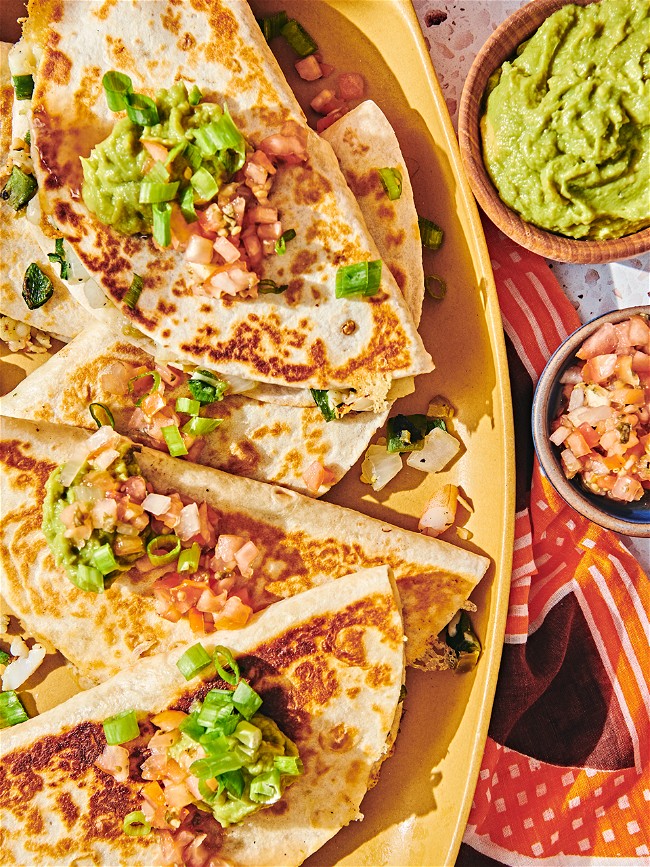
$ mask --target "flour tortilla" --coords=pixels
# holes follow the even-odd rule
[[[352,387],[384,396],[392,379],[430,371],[433,367],[390,270],[383,268],[380,292],[372,298],[335,299],[335,275],[340,266],[380,257],[330,146],[310,129],[247,4],[237,0],[197,0],[193,4],[170,5],[162,0],[136,4],[121,0],[111,4],[97,0],[31,0],[24,38],[45,46],[35,80],[32,135],[41,203],[104,291],[137,328],[183,358],[231,375],[294,387]],[[290,284],[286,293],[232,301],[195,295],[187,285],[182,257],[172,250],[157,251],[151,239],[128,238],[95,220],[77,196],[81,180],[79,158],[112,129],[116,116],[108,109],[101,84],[102,74],[117,67],[129,73],[136,91],[150,94],[178,79],[198,83],[204,95],[226,100],[235,122],[250,141],[258,143],[291,119],[306,126],[309,160],[304,165],[280,167],[270,201],[279,208],[283,223],[298,233],[284,256],[268,257],[263,267],[263,277]],[[144,281],[144,290],[134,311],[123,302],[136,272]]]
[[[240,535],[252,540],[260,551],[260,564],[248,582],[254,596],[262,600],[299,595],[311,587],[336,580],[357,570],[385,564],[392,568],[403,606],[408,662],[424,664],[434,638],[468,597],[487,569],[488,559],[430,537],[398,528],[342,507],[310,499],[290,491],[175,459],[143,447],[137,458],[142,473],[159,493],[176,491],[196,501],[207,501],[219,514],[219,532]],[[0,571],[2,594],[9,608],[21,619],[29,633],[54,645],[91,681],[105,680],[140,656],[165,651],[178,642],[191,642],[193,634],[184,618],[175,625],[157,615],[148,587],[152,580],[135,569],[120,574],[103,594],[89,594],[74,587],[64,570],[56,567],[41,527],[45,483],[53,469],[70,459],[88,435],[77,429],[3,418],[0,446],[0,492],[5,514],[0,525]]]
[[[61,339],[68,340],[75,336],[92,320],[73,299],[58,275],[58,268],[49,261],[36,240],[35,234],[38,230],[24,217],[24,210],[17,214],[8,204],[0,200],[0,220],[2,224],[0,241],[0,313],[39,329]],[[11,171],[7,164],[10,156],[12,139],[12,110],[14,103],[14,95],[7,56],[12,45],[2,42],[0,46],[0,188],[4,187]],[[54,291],[52,297],[40,308],[30,311],[22,296],[23,279],[26,269],[32,263],[36,263],[52,282]],[[54,252],[54,239],[48,245],[49,252]]]
[[[272,482],[309,495],[303,476],[313,461],[319,461],[334,474],[334,485],[354,465],[375,433],[386,421],[388,410],[377,414],[369,412],[352,413],[339,420],[326,422],[310,395],[310,407],[281,406],[256,400],[254,389],[250,397],[243,394],[228,396],[222,401],[203,408],[201,415],[224,419],[222,424],[204,438],[204,448],[197,460],[202,464],[261,481]],[[116,363],[154,368],[153,358],[123,338],[117,338],[108,328],[95,323],[19,384],[12,393],[0,399],[3,413],[16,417],[69,425],[93,430],[97,428],[88,409],[90,403],[99,402],[109,407],[114,417],[116,430],[133,437],[129,423],[134,410],[133,397],[112,394],[103,386],[102,375]],[[187,385],[168,392],[172,408],[176,397],[189,395]],[[145,434],[134,439],[146,445],[153,445]],[[317,493],[322,496],[331,487],[323,485]]]
[[[424,272],[422,258],[422,245],[412,187],[407,166],[394,130],[380,108],[372,100],[366,100],[326,129],[322,135],[332,145],[348,185],[357,199],[367,226],[378,247],[384,264],[389,268],[402,292],[414,322],[419,325],[424,294]],[[377,171],[381,168],[398,169],[402,179],[402,188],[400,197],[390,201]]]
[[[336,588],[321,587],[267,609],[254,623],[236,632],[217,633],[202,642],[210,652],[218,643],[232,648],[243,675],[268,703],[262,707],[297,744],[306,773],[289,786],[276,806],[260,811],[226,830],[218,855],[232,867],[298,865],[349,822],[360,817],[359,806],[389,748],[401,707],[399,700],[404,671],[403,629],[398,605],[387,567],[377,567],[337,581]],[[88,858],[94,863],[139,865],[161,863],[161,847],[155,832],[139,839],[121,833],[124,815],[140,807],[142,782],[120,784],[93,764],[105,745],[101,721],[121,711],[135,710],[140,720],[168,708],[186,708],[195,695],[202,697],[210,686],[227,687],[222,681],[186,683],[175,665],[184,648],[143,661],[98,687],[78,694],[54,709],[4,732],[0,749],[0,766],[7,790],[3,805],[4,840],[0,847],[2,865],[67,865]],[[71,827],[71,804],[75,818]]]

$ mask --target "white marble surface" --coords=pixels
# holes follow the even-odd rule
[[[497,26],[510,14],[524,4],[525,0],[462,0],[458,2],[445,2],[441,0],[413,0],[413,5],[422,28],[453,124],[457,128],[458,107],[465,78],[478,51]],[[600,265],[572,265],[553,262],[548,263],[584,322],[610,310],[650,303],[650,253],[627,261]],[[646,571],[650,571],[650,540],[632,540],[626,542]]]

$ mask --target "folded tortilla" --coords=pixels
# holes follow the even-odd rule
[[[303,476],[313,461],[319,461],[334,474],[334,485],[353,466],[376,431],[384,424],[389,410],[379,413],[365,412],[351,413],[336,421],[326,422],[310,395],[310,407],[283,406],[256,400],[254,389],[250,394],[228,395],[221,401],[203,408],[202,416],[224,419],[222,424],[204,438],[204,447],[197,460],[202,464],[261,481],[273,482],[309,494]],[[110,408],[118,431],[146,445],[154,444],[145,434],[135,433],[129,423],[134,410],[134,399],[128,395],[115,395],[105,388],[102,375],[116,363],[154,368],[153,358],[124,339],[117,338],[106,326],[95,323],[24,380],[8,395],[0,399],[3,413],[10,416],[69,425],[94,430],[96,426],[89,412],[89,403],[101,402]],[[176,397],[190,395],[186,385],[167,392],[170,406],[174,406]],[[323,495],[330,487],[322,485],[317,495]]]
[[[184,359],[230,374],[291,387],[351,387],[385,395],[391,380],[429,371],[433,367],[390,269],[383,267],[380,291],[371,298],[335,298],[335,278],[339,267],[380,257],[330,145],[306,126],[305,119],[247,4],[237,0],[178,5],[170,16],[163,0],[144,3],[62,0],[32,0],[23,34],[30,43],[44,46],[35,78],[32,139],[41,204],[104,291],[137,328]],[[234,121],[249,141],[259,142],[291,120],[306,127],[308,158],[307,163],[278,169],[270,203],[279,210],[283,223],[298,232],[284,256],[268,257],[263,264],[263,278],[290,285],[284,294],[232,300],[195,295],[185,282],[186,265],[173,249],[157,250],[151,238],[127,237],[96,221],[80,199],[81,167],[79,160],[114,127],[115,115],[108,109],[101,84],[102,75],[113,68],[128,71],[136,91],[151,94],[179,79],[197,83],[204,94],[227,102]],[[136,272],[145,283],[135,310],[123,302]]]
[[[219,643],[230,647],[244,676],[265,701],[260,712],[270,715],[297,746],[306,771],[284,791],[281,801],[224,830],[222,847],[213,853],[232,867],[298,865],[349,822],[360,817],[359,806],[390,746],[402,706],[399,701],[404,669],[403,631],[398,604],[386,567],[377,567],[337,581],[335,588],[317,588],[265,610],[254,623],[236,632],[217,633],[202,642],[209,652]],[[172,653],[141,661],[102,685],[78,694],[52,710],[2,733],[0,764],[5,790],[0,860],[3,865],[68,865],[74,863],[149,865],[163,863],[160,835],[154,831],[143,837],[129,837],[121,831],[125,815],[140,808],[142,783],[131,778],[122,784],[93,764],[106,745],[102,722],[116,713],[135,709],[142,730],[145,720],[166,709],[186,710],[195,697],[202,698],[210,687],[228,688],[218,677],[205,683],[196,678],[187,684],[175,665],[185,646]],[[134,756],[139,741],[126,743]]]
[[[3,201],[0,206],[2,225],[0,237],[0,313],[22,322],[65,340],[70,340],[93,320],[74,300],[58,275],[58,267],[50,262],[38,243],[35,234],[39,230],[26,219],[23,211],[17,214]],[[12,107],[14,103],[14,95],[8,63],[9,44],[2,42],[0,46],[0,188],[4,187],[11,171],[7,164],[11,153],[12,133]],[[31,311],[21,296],[25,271],[31,263],[36,263],[52,282],[54,291],[50,299],[40,308]],[[54,239],[49,245],[50,252],[54,253]]]
[[[425,666],[433,640],[467,598],[488,568],[487,558],[423,535],[401,529],[342,507],[310,499],[290,491],[175,459],[144,447],[138,454],[140,471],[158,493],[177,492],[199,502],[206,501],[219,515],[219,533],[240,535],[252,540],[259,550],[261,565],[247,582],[254,599],[265,601],[300,594],[312,587],[335,580],[360,569],[386,564],[393,570],[402,605],[407,639],[407,661]],[[46,482],[51,472],[74,455],[88,435],[76,429],[3,417],[0,447],[0,491],[5,514],[0,525],[0,573],[3,599],[33,636],[49,641],[67,657],[84,677],[94,682],[106,679],[144,654],[165,651],[177,643],[191,641],[193,635],[185,618],[174,624],[158,616],[150,589],[153,579],[133,568],[117,576],[103,594],[86,593],[71,583],[64,569],[56,567],[41,527]]]
[[[379,107],[372,100],[366,100],[333,124],[321,134],[332,145],[348,185],[357,199],[367,226],[378,247],[384,264],[389,268],[402,292],[414,322],[418,325],[421,317],[424,289],[424,272],[422,258],[422,245],[412,187],[407,167],[396,135],[390,123]],[[401,178],[401,195],[392,201],[383,187],[378,170],[382,168],[397,169]]]

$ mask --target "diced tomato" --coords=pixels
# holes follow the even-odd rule
[[[336,68],[330,64],[319,61],[322,74],[323,77],[327,77],[333,73]]]
[[[177,728],[180,724],[187,716],[187,714],[181,711],[175,710],[167,710],[155,715],[151,719],[152,723],[162,731],[167,732]]]
[[[605,382],[614,374],[618,357],[616,354],[611,353],[592,356],[586,363],[583,368],[582,374],[585,382],[593,382],[599,384]]]
[[[194,608],[189,610],[188,618],[190,627],[194,633],[205,634],[205,623],[203,613]]]
[[[238,628],[244,626],[252,613],[252,609],[248,606],[242,603],[240,599],[236,596],[230,596],[226,602],[221,612],[214,617],[214,624],[217,629],[225,629]]]
[[[252,573],[252,564],[258,556],[259,550],[252,541],[248,541],[239,549],[235,552],[234,556],[238,567],[241,573],[245,577],[249,577]]]
[[[296,70],[302,79],[308,81],[313,81],[322,77],[323,73],[320,65],[317,59],[312,55],[299,60],[294,65]]]
[[[362,99],[365,92],[365,81],[362,75],[355,73],[343,73],[338,76],[337,83],[337,89],[339,98],[347,101],[352,100]]]
[[[159,161],[165,163],[169,156],[169,152],[167,148],[158,142],[144,139],[140,140],[144,147],[155,161]]]
[[[182,783],[165,787],[165,797],[168,807],[173,809],[183,807],[193,802],[194,797],[185,784]]]
[[[639,350],[637,350],[632,357],[632,369],[637,373],[650,373],[650,354]]]
[[[644,488],[637,480],[626,476],[619,476],[611,492],[611,497],[614,499],[627,502],[631,502],[640,499],[644,494]]]
[[[302,478],[310,494],[317,494],[321,486],[331,484],[335,478],[319,461],[314,461],[306,470]]]
[[[629,338],[632,345],[647,353],[650,353],[650,328],[645,320],[641,316],[635,315],[629,319]]]
[[[344,107],[344,101],[336,97],[335,91],[328,88],[324,88],[312,99],[310,104],[313,110],[321,114],[325,115],[333,111]]]
[[[347,113],[348,109],[346,108],[342,108],[331,112],[324,117],[319,119],[316,126],[317,132],[322,132],[333,124]]]
[[[99,757],[95,761],[96,766],[108,773],[120,782],[124,782],[128,779],[129,773],[129,754],[128,750],[120,746],[115,746],[107,744]]]
[[[613,353],[617,345],[617,334],[614,326],[610,323],[604,323],[596,332],[586,339],[580,349],[576,352],[576,356],[581,359],[586,360],[590,359],[598,355]]]
[[[589,451],[599,443],[600,437],[596,430],[588,423],[583,423],[576,429],[582,436],[588,451]],[[569,437],[567,437],[567,443],[571,448],[569,441]],[[583,455],[576,455],[579,457]]]

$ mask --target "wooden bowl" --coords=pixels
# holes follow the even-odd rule
[[[629,536],[645,538],[650,538],[650,490],[640,500],[629,503],[616,501],[588,491],[576,476],[570,480],[565,476],[560,457],[561,449],[553,445],[550,440],[552,422],[557,416],[561,394],[560,379],[565,370],[576,363],[575,354],[587,338],[606,322],[616,324],[635,314],[650,314],[650,304],[613,311],[596,318],[573,332],[560,346],[550,358],[537,384],[532,407],[532,430],[535,449],[542,471],[562,498],[578,512],[590,520],[606,528]]]
[[[534,33],[549,15],[569,2],[585,6],[594,0],[534,0],[507,18],[494,32],[479,52],[470,70],[462,92],[459,115],[459,144],[464,167],[474,194],[481,208],[498,228],[520,245],[553,260],[571,263],[603,263],[634,257],[650,250],[650,227],[620,239],[604,240],[577,240],[546,231],[526,222],[514,211],[502,202],[483,163],[479,123],[482,112],[484,92],[489,78],[502,63],[515,55],[517,47]]]

